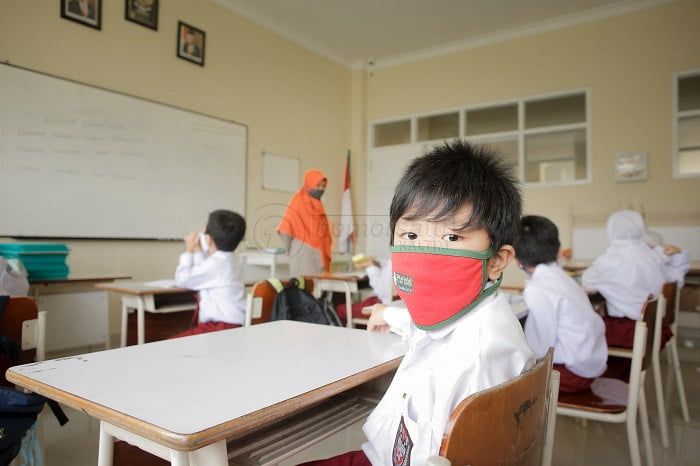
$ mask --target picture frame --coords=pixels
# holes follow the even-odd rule
[[[615,180],[619,182],[646,180],[648,175],[647,170],[647,157],[646,152],[638,151],[636,152],[630,152],[620,153],[615,155]]]
[[[60,9],[61,17],[81,24],[90,27],[101,30],[102,4],[102,0],[60,0]]]
[[[125,0],[125,19],[154,30],[158,29],[159,0]]]
[[[204,66],[206,32],[202,30],[178,20],[177,37],[177,46],[176,53],[178,57],[200,66]]]

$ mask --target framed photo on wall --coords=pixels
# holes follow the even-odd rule
[[[158,16],[159,0],[125,0],[125,18],[128,20],[152,29],[157,30],[158,26]]]
[[[202,66],[204,65],[205,47],[205,31],[194,27],[183,22],[178,21],[177,44],[177,56],[181,58]]]
[[[647,180],[647,157],[646,152],[629,152],[616,154],[615,159],[615,178],[617,182]]]
[[[102,0],[60,0],[61,17],[68,19],[99,30],[101,26]]]

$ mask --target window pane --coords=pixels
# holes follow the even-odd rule
[[[452,138],[459,136],[459,114],[456,112],[454,113],[424,117],[418,119],[418,132],[417,141],[423,141]]]
[[[700,175],[700,149],[695,150],[679,151],[679,173],[683,175]]]
[[[700,75],[681,78],[679,78],[678,85],[678,107],[680,111],[700,109]]]
[[[525,141],[525,182],[566,182],[585,179],[587,175],[586,156],[586,143],[585,130],[574,130],[526,136]]]
[[[576,123],[582,123],[586,122],[585,94],[578,94],[569,96],[526,102],[525,107],[525,129]]]
[[[467,111],[466,116],[466,135],[473,135],[511,131],[516,131],[518,128],[518,119],[517,104],[496,107]]]
[[[403,120],[394,122],[379,124],[375,125],[374,130],[374,137],[375,147],[409,143],[410,141],[410,120]]]
[[[700,149],[700,117],[689,117],[679,119],[679,149],[686,149],[693,148]]]

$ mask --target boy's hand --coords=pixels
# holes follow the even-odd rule
[[[367,328],[368,331],[385,332],[385,333],[390,331],[390,328],[387,322],[384,320],[383,315],[384,311],[388,306],[384,304],[376,304],[372,307],[372,311],[368,321]]]
[[[200,232],[191,232],[184,237],[185,246],[185,251],[191,253],[198,252],[202,251],[199,240]]]
[[[677,246],[664,244],[663,246],[664,252],[666,255],[672,255],[676,254],[680,252],[680,250]]]

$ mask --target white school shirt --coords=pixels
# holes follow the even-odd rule
[[[4,258],[0,257],[0,295],[19,296],[27,296],[29,285],[26,275],[19,271],[12,269],[8,262]]]
[[[641,240],[614,240],[602,255],[597,258],[590,267],[583,272],[581,279],[582,286],[587,290],[600,292],[605,299],[607,312],[612,317],[625,317],[635,320],[640,320],[642,307],[650,294],[658,296],[665,281],[665,277],[658,259],[650,247]]]
[[[382,303],[387,304],[393,300],[394,292],[394,286],[391,261],[390,259],[379,261],[380,266],[371,265],[366,268],[366,272],[368,277],[370,286]]]
[[[553,263],[537,265],[530,280],[526,282],[523,295],[528,311],[524,331],[527,341],[537,358],[542,358],[550,347],[554,347],[553,363],[562,364],[574,374],[587,378],[599,377],[607,367],[608,350],[603,319],[594,311],[585,292],[557,263]]]
[[[197,290],[199,297],[199,322],[224,322],[232,324],[244,324],[245,313],[244,285],[241,278],[239,264],[233,252],[216,251],[207,256],[202,252],[191,253],[187,252],[181,254],[175,276],[176,286]]]
[[[373,465],[392,465],[392,457],[396,456],[393,464],[406,465],[424,465],[428,456],[437,455],[450,414],[462,400],[473,393],[492,387],[511,379],[534,366],[535,358],[526,341],[519,322],[504,296],[489,296],[470,312],[441,329],[429,331],[422,330],[413,325],[406,309],[389,307],[383,312],[386,322],[409,343],[409,348],[385,394],[364,425],[363,430],[368,441],[361,447]]]

